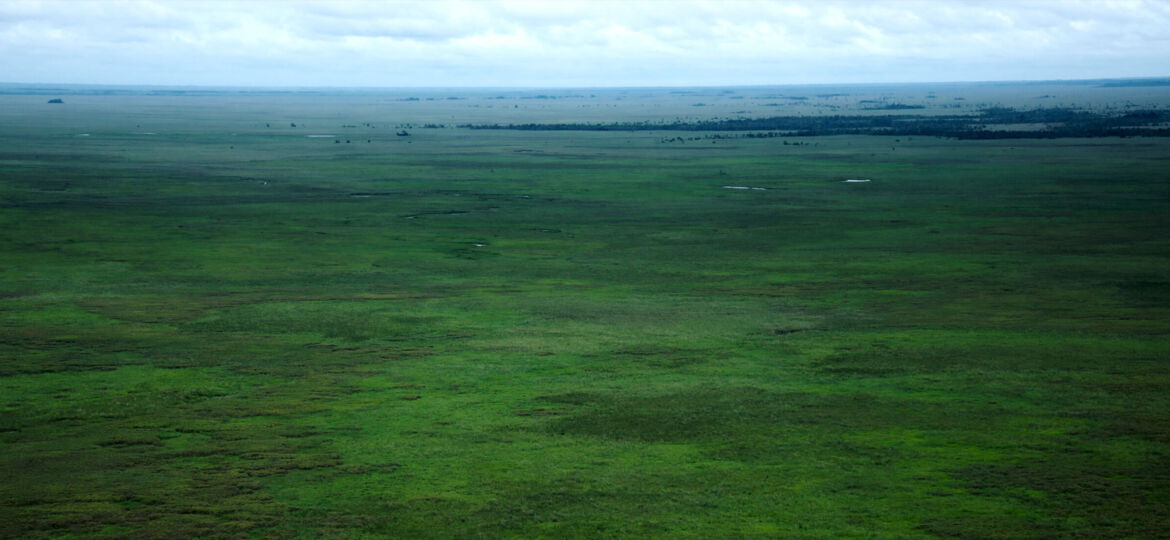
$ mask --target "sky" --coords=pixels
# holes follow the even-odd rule
[[[360,1],[0,0],[0,82],[42,83],[307,87],[522,87],[697,86],[1079,79],[1170,76],[1170,0],[871,0],[576,1],[438,0],[423,2]]]

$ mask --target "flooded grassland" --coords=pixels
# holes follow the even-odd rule
[[[0,518],[0,536],[274,536],[278,537],[659,536],[1155,537],[1165,535],[1170,497],[1170,277],[1167,273],[1170,137],[956,139],[935,136],[867,135],[736,137],[698,131],[468,129],[467,124],[679,122],[786,114],[946,114],[989,107],[1166,105],[1166,88],[1073,86],[984,86],[533,91],[129,92],[0,95]],[[875,102],[923,108],[874,110]]]

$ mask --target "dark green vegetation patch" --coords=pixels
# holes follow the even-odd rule
[[[698,131],[725,132],[764,131],[750,135],[756,137],[806,137],[856,134],[948,137],[960,139],[1000,139],[1089,137],[1170,136],[1170,111],[1151,109],[1100,112],[1067,108],[1039,108],[1022,110],[1000,107],[988,107],[971,114],[925,115],[872,115],[794,116],[755,118],[739,118],[682,122],[515,124],[483,124],[465,126],[472,129],[501,129],[547,131]],[[895,111],[925,109],[923,105],[891,104],[862,107],[866,111]]]

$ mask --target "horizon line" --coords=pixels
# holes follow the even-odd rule
[[[683,88],[748,88],[834,86],[888,86],[911,85],[1005,84],[1082,83],[1118,81],[1170,81],[1170,75],[1153,76],[1051,79],[1007,79],[932,81],[856,82],[734,84],[705,84],[687,85],[679,84],[657,85],[526,85],[511,86],[471,85],[360,86],[354,85],[259,85],[119,83],[37,82],[0,81],[0,86],[21,87],[59,86],[66,87],[91,88],[98,87],[111,88],[225,89],[278,90],[409,90],[500,90],[519,91],[523,90],[574,89],[660,89]]]

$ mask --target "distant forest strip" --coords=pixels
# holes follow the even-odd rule
[[[763,118],[716,119],[703,121],[663,123],[645,122],[629,123],[467,124],[459,127],[474,129],[553,131],[716,131],[732,132],[753,131],[782,132],[783,136],[802,137],[837,135],[872,135],[935,136],[962,139],[1050,138],[1091,137],[1170,136],[1170,110],[1134,110],[1121,113],[1098,112],[1066,108],[1043,108],[1028,110],[997,107],[983,109],[973,115],[876,115],[782,116]],[[753,137],[774,136],[756,133]]]

